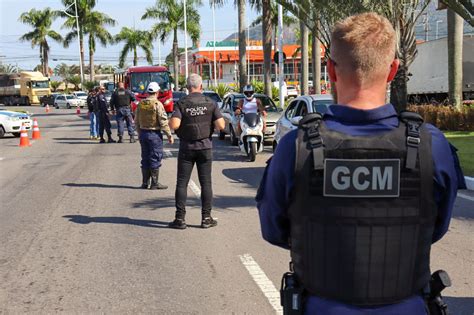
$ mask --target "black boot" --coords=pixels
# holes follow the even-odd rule
[[[116,143],[116,142],[112,137],[110,134],[108,137],[108,141],[106,142],[111,143]]]
[[[146,169],[142,168],[142,183],[141,188],[144,189],[148,189],[150,188],[151,180],[151,171],[150,169]]]
[[[120,136],[118,138],[118,143],[123,143],[123,138],[124,137]]]
[[[131,134],[130,139],[130,143],[135,143],[136,142],[133,134],[132,136]]]
[[[106,143],[106,141],[103,137],[101,138],[100,139],[100,143]]]
[[[159,181],[159,169],[152,169],[151,172],[151,185],[150,189],[156,189],[160,190],[167,189],[168,187],[168,186],[160,184]]]

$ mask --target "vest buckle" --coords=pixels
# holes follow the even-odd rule
[[[421,139],[417,137],[407,136],[407,145],[415,147],[418,147],[420,143]]]

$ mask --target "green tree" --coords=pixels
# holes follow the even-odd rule
[[[472,0],[441,0],[441,2],[445,4],[448,7],[455,12],[460,16],[472,26],[474,27],[474,4]]]
[[[157,23],[153,25],[151,32],[153,38],[158,38],[163,43],[169,36],[173,35],[173,42],[172,47],[175,88],[177,90],[179,86],[179,65],[178,42],[178,31],[184,31],[184,6],[182,1],[166,0],[157,0],[154,6],[148,7],[142,17],[143,20],[148,19],[157,20]],[[185,36],[189,35],[194,43],[198,42],[200,35],[200,17],[198,12],[196,6],[200,4],[200,1],[187,0],[186,4],[187,24],[187,33]]]
[[[133,52],[133,64],[135,67],[138,63],[138,56],[137,51],[140,47],[145,53],[146,59],[151,65],[153,61],[152,58],[152,51],[153,47],[152,42],[152,38],[149,32],[141,30],[132,29],[127,27],[123,27],[120,32],[120,33],[115,36],[115,41],[121,41],[126,42],[120,54],[119,62],[119,66],[123,67],[126,58],[129,52]]]
[[[0,64],[0,73],[4,73],[9,74],[14,73],[18,73],[20,70],[17,66],[9,64]]]
[[[50,86],[52,91],[55,92],[56,92],[59,87],[62,83],[63,82],[57,81],[50,81]]]
[[[65,80],[66,85],[66,89],[68,87],[68,83],[70,83],[74,85],[74,89],[75,91],[79,90],[79,85],[81,84],[81,80],[80,76],[75,75],[70,77]]]
[[[32,26],[33,30],[19,37],[21,41],[30,41],[32,48],[39,45],[40,51],[40,57],[42,69],[42,73],[46,76],[49,76],[48,69],[50,47],[47,39],[50,38],[55,41],[59,42],[63,41],[61,35],[55,31],[51,29],[52,22],[57,18],[57,14],[49,8],[42,10],[30,9],[30,11],[22,13],[20,16],[19,21],[25,24]]]

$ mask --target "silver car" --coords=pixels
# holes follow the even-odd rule
[[[63,94],[57,96],[54,101],[54,107],[57,109],[62,108],[66,108],[68,109],[79,106],[84,106],[83,101],[77,98],[73,95],[67,95]]]
[[[221,112],[225,121],[225,129],[220,132],[219,139],[224,140],[226,134],[229,134],[232,145],[238,145],[238,138],[236,138],[238,117],[236,117],[235,112],[237,106],[240,100],[244,99],[244,95],[239,93],[230,93],[225,98],[222,104]],[[282,112],[269,97],[263,94],[255,94],[255,97],[261,101],[266,110],[267,114],[266,120],[265,141],[272,142],[276,131],[275,127],[277,120],[281,117]]]
[[[292,100],[281,117],[276,124],[276,131],[273,143],[273,150],[275,150],[280,140],[289,132],[298,128],[299,121],[307,114],[317,112],[323,114],[327,111],[328,107],[333,104],[333,97],[329,94],[317,94],[315,95],[300,96]]]

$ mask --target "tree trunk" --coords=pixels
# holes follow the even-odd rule
[[[406,65],[402,63],[405,58],[400,58],[401,62],[399,68],[397,73],[390,85],[390,101],[397,111],[398,112],[402,112],[400,111],[406,110],[407,104],[407,73],[408,73]]]
[[[271,57],[272,49],[272,30],[271,17],[272,10],[271,5],[271,0],[262,0],[262,31],[263,47],[264,63],[263,67],[264,85],[264,93],[272,99],[272,90],[271,73],[272,55]]]
[[[244,87],[247,83],[247,72],[246,49],[246,16],[245,14],[246,4],[245,0],[238,0],[238,24],[239,46],[239,84],[240,92],[242,92]]]
[[[94,65],[94,49],[92,41],[92,37],[93,36],[89,35],[89,60],[90,58],[89,70],[90,74],[89,81],[92,82],[94,81],[95,72]]]
[[[137,66],[138,62],[137,49],[135,46],[133,49],[134,58],[133,61],[133,65],[136,66]]]
[[[308,28],[304,23],[300,21],[301,47],[301,79],[300,83],[301,91],[301,95],[309,95],[308,83],[309,67],[308,34]]]
[[[460,109],[462,105],[463,96],[462,93],[462,84],[463,80],[462,71],[462,66],[463,58],[462,54],[463,46],[463,19],[451,9],[448,8],[448,61],[449,93],[450,102]]]
[[[81,63],[83,71],[83,75],[84,74],[85,66],[85,62],[84,45],[84,41],[82,29],[79,34],[80,38],[80,49]],[[82,75],[81,79],[81,83],[84,79],[84,78]]]
[[[314,93],[317,94],[321,94],[321,47],[320,49],[321,44],[319,40],[316,35],[317,35],[317,30],[313,30],[312,35],[312,65],[313,81],[313,85]]]
[[[177,29],[174,30],[173,44],[172,48],[173,60],[174,78],[175,84],[175,91],[179,91],[179,67],[178,48],[178,38]]]
[[[43,47],[43,56],[44,72],[44,76],[49,77],[49,47],[47,43],[47,41]]]

